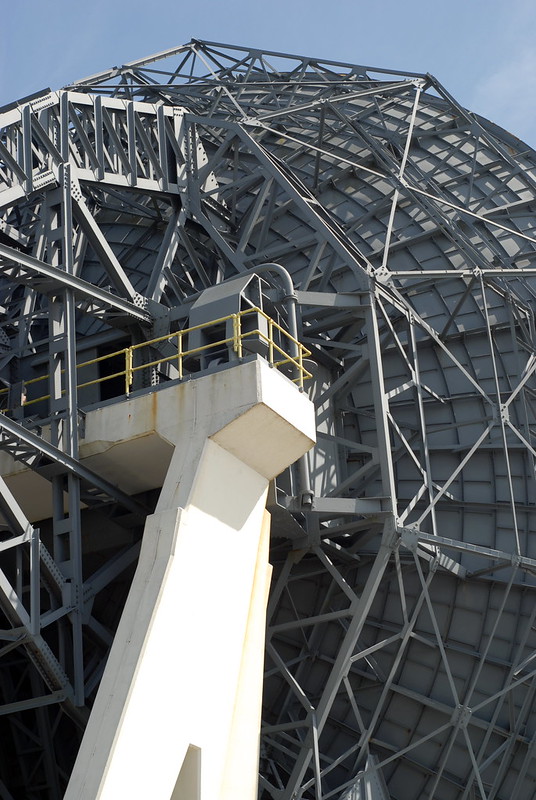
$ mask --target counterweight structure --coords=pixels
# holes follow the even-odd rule
[[[85,417],[98,407],[188,377],[193,369],[223,369],[194,358],[179,368],[170,359],[171,335],[189,326],[193,306],[203,291],[272,263],[289,271],[295,291],[290,292],[279,267],[262,276],[262,301],[284,328],[288,303],[297,307],[298,337],[311,351],[305,390],[316,405],[318,443],[310,455],[278,478],[269,495],[274,573],[269,601],[259,787],[261,800],[504,800],[536,797],[535,486],[535,152],[507,132],[462,108],[434,77],[196,41],[21,101],[1,112],[0,171],[1,372],[5,413],[0,418],[3,523],[0,550],[1,797],[62,798],[134,571],[144,518],[153,510],[160,485],[140,452],[125,475],[105,474],[83,458]],[[218,687],[218,653],[214,653],[213,682],[199,702],[205,709]],[[19,491],[33,475],[35,492]]]

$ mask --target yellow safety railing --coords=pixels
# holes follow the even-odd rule
[[[78,389],[107,382],[113,379],[124,377],[124,394],[129,395],[132,390],[135,374],[139,371],[169,363],[175,363],[179,379],[184,378],[185,368],[185,360],[213,351],[224,346],[233,351],[239,360],[243,358],[247,345],[244,340],[251,339],[266,343],[266,352],[265,356],[271,367],[278,368],[286,366],[292,374],[291,378],[302,390],[304,381],[313,377],[304,365],[304,359],[311,355],[310,351],[281,326],[256,306],[243,311],[124,348],[114,352],[77,364],[77,371],[119,357],[123,358],[124,368],[115,372],[77,384]],[[192,348],[185,347],[188,335],[197,330],[205,330],[223,325],[232,319],[232,335]],[[175,351],[172,355],[162,356],[135,365],[135,355],[137,351],[156,346],[163,342],[175,344]],[[257,329],[244,331],[242,321],[247,315],[256,314],[265,319],[267,324],[267,333]],[[23,382],[26,390],[40,382],[47,381],[50,375],[46,374]],[[24,407],[50,399],[49,393],[25,400]],[[0,394],[0,405],[7,394],[9,389],[1,389]]]

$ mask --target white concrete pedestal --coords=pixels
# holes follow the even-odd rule
[[[314,414],[312,405],[288,380],[260,359],[156,393],[173,395],[158,398],[158,407],[166,410],[159,424],[175,447],[155,513],[147,519],[140,561],[64,800],[84,799],[197,800],[254,800],[256,796],[265,617],[269,578],[268,549],[269,527],[265,505],[268,482],[310,448],[314,441]],[[135,400],[131,400],[129,414],[135,414]]]

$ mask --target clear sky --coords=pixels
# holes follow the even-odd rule
[[[195,38],[401,70],[433,73],[461,104],[491,119],[536,148],[536,0],[331,0],[156,0],[20,0],[16,3],[0,0],[0,106],[45,87],[55,89],[90,74],[184,43]]]

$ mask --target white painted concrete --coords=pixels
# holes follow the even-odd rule
[[[231,730],[228,738],[222,786],[222,796],[226,798],[235,798],[240,797],[257,798],[259,747],[259,732],[261,723],[262,701],[262,678],[264,662],[264,655],[266,612],[271,574],[271,567],[268,561],[270,530],[270,515],[265,511],[263,527],[257,561],[244,644]]]
[[[264,641],[264,619],[269,580],[267,554],[268,542],[265,503],[268,481],[307,450],[314,441],[313,405],[283,377],[260,360],[157,393],[150,402],[153,428],[175,446],[156,511],[147,521],[139,564],[67,792],[64,800],[134,798],[158,800],[248,800],[255,799]],[[116,431],[123,442],[130,432],[146,428],[133,407]],[[89,441],[104,441],[114,426],[104,408]]]
[[[87,412],[85,424],[85,435],[80,444],[80,461],[130,495],[163,486],[176,441],[187,442],[191,428],[202,418],[207,425],[206,436],[218,432],[222,446],[233,452],[233,440],[248,432],[255,424],[272,426],[272,430],[267,430],[265,442],[274,474],[281,472],[287,465],[276,459],[279,448],[278,437],[285,436],[289,446],[293,440],[298,452],[307,447],[307,439],[314,439],[315,431],[307,399],[283,376],[260,358],[237,368],[199,378],[189,382]],[[49,518],[52,513],[50,485],[46,479],[13,459],[6,452],[0,452],[0,473],[31,522]],[[245,456],[254,468],[263,471],[263,464],[255,462],[257,457],[266,458],[268,453],[257,451]],[[219,395],[226,395],[226,407],[213,401]],[[272,415],[263,416],[257,406],[271,409]],[[42,438],[49,439],[49,429],[45,426]],[[247,411],[257,416],[256,422],[245,415]],[[237,428],[225,428],[233,419]]]

